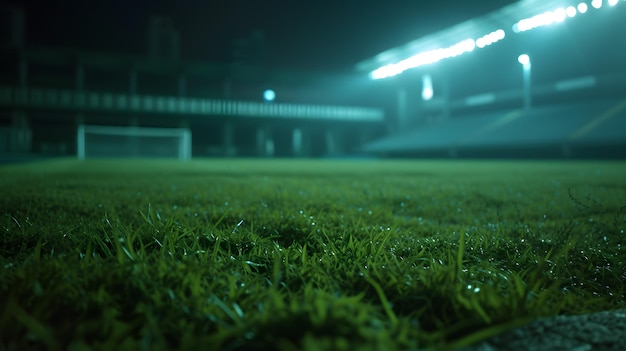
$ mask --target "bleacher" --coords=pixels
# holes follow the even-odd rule
[[[626,151],[626,100],[606,100],[598,101],[538,106],[528,110],[506,110],[477,114],[454,115],[443,121],[418,127],[410,131],[394,134],[365,145],[363,151],[373,154],[393,156],[440,155],[445,154],[470,157],[477,155],[486,150],[503,157],[512,155],[534,157],[544,154],[554,156],[557,149],[560,156],[577,157],[575,150],[586,148],[620,147]],[[580,155],[591,156],[584,151]],[[526,154],[519,150],[528,150]]]

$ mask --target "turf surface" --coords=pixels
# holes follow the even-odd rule
[[[542,316],[585,313],[626,307],[624,282],[626,250],[621,247],[626,227],[626,164],[617,162],[349,161],[261,160],[201,160],[189,162],[134,160],[104,160],[94,161],[56,160],[37,163],[3,166],[0,171],[0,349],[97,350],[179,349],[262,350],[396,350],[463,347]]]

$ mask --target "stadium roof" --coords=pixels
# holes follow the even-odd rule
[[[503,39],[504,35],[510,35],[518,29],[513,27],[520,21],[536,18],[545,13],[558,15],[557,8],[562,16],[566,16],[565,9],[579,11],[581,2],[570,0],[523,0],[485,15],[463,22],[444,30],[436,32],[405,44],[385,51],[373,57],[357,63],[356,68],[357,72],[372,72],[382,67],[394,65],[402,61],[414,57],[418,54],[433,51],[439,51],[443,48],[451,48],[460,44],[465,40],[470,39],[472,47],[468,51],[473,50],[474,40],[485,37],[497,31],[502,37],[497,40]],[[591,5],[602,7],[602,1],[594,0]],[[619,1],[611,0],[608,2],[613,5]],[[383,75],[382,78],[397,74],[397,73]],[[588,7],[585,3],[585,12]],[[568,10],[567,16],[571,17]],[[445,52],[440,54],[447,55]]]

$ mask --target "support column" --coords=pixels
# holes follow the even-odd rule
[[[234,127],[232,123],[225,123],[223,126],[223,144],[224,152],[225,156],[230,157],[235,156],[236,152],[234,141]]]
[[[27,87],[28,75],[28,63],[25,58],[20,58],[18,62],[18,66],[17,73],[18,71],[17,83],[18,87],[22,88],[26,88]]]
[[[257,155],[260,157],[272,157],[274,154],[274,143],[271,129],[268,127],[259,127],[256,132],[256,145]]]
[[[85,79],[84,68],[83,64],[79,61],[76,66],[75,73],[75,90],[80,91],[84,90],[85,86]]]
[[[335,136],[332,130],[326,130],[325,133],[325,141],[326,149],[325,154],[329,156],[334,156],[337,152],[337,147],[335,139]]]
[[[32,131],[26,113],[18,110],[12,112],[12,120],[13,124],[11,129],[9,150],[12,152],[21,153],[30,152],[32,149]]]
[[[458,151],[457,147],[453,146],[449,146],[448,151],[448,157],[451,158],[457,158],[458,156]]]
[[[185,75],[181,74],[178,77],[178,94],[181,98],[182,97],[186,96],[187,90],[187,81]]]
[[[179,128],[186,129],[184,133],[184,137],[180,139],[179,150],[179,159],[186,160],[191,160],[193,155],[193,150],[192,143],[193,139],[189,121],[187,118],[182,118],[184,119],[179,120]]]
[[[85,159],[86,155],[85,137],[84,132],[84,117],[82,113],[78,113],[75,117],[76,144],[75,145],[76,155],[79,160]]]
[[[400,130],[407,126],[408,122],[407,120],[408,116],[407,105],[407,92],[404,87],[400,87],[397,92],[397,129]]]
[[[24,27],[25,29],[24,20],[24,13],[23,9],[15,7],[11,9],[12,13],[11,14],[11,44],[20,47],[24,46]]]
[[[310,155],[310,134],[308,130],[301,128],[295,128],[292,132],[292,155],[295,157],[306,157]]]
[[[127,136],[128,148],[130,151],[130,155],[133,157],[139,157],[140,155],[140,142],[138,136],[133,134],[130,134]],[[139,127],[139,119],[136,115],[129,117],[129,126],[132,127]]]
[[[226,79],[223,83],[223,98],[226,99],[231,99],[232,97],[232,83],[230,79]]]
[[[132,96],[133,95],[137,94],[138,90],[138,75],[136,70],[134,67],[130,69],[129,74],[129,92]]]
[[[441,84],[442,88],[442,120],[446,120],[450,118],[451,111],[450,104],[451,99],[450,96],[450,86],[447,79],[443,76]]]
[[[572,156],[571,146],[570,146],[569,142],[564,142],[562,145],[561,150],[561,154],[563,158],[571,158]]]
[[[326,154],[328,156],[333,156],[338,155],[344,152],[343,147],[344,141],[342,137],[342,131],[335,129],[333,130],[326,130],[325,134]]]

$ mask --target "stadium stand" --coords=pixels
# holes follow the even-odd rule
[[[448,153],[469,157],[485,155],[483,151],[490,150],[490,156],[514,157],[512,150],[535,150],[524,154],[531,157],[575,157],[589,154],[583,151],[586,147],[597,146],[599,151],[608,147],[617,151],[624,149],[626,137],[626,100],[598,101],[538,106],[530,110],[505,110],[480,114],[471,114],[454,116],[439,123],[423,126],[407,132],[398,133],[365,145],[363,149],[367,153],[389,156],[409,156]]]

